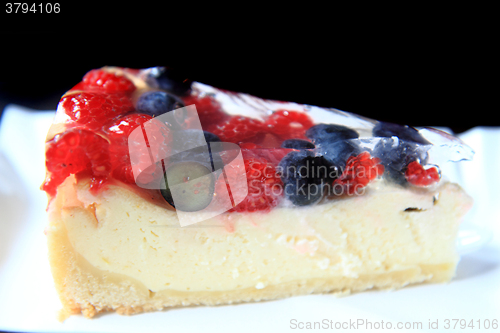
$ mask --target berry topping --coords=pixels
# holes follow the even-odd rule
[[[406,170],[405,175],[409,183],[421,187],[428,186],[433,184],[439,181],[440,177],[439,170],[435,167],[431,167],[426,169],[417,161],[412,161],[408,166]]]
[[[100,129],[104,123],[115,117],[129,112],[134,109],[130,99],[128,96],[121,94],[106,95],[106,94],[94,92],[82,92],[80,93],[75,93],[65,96],[61,99],[60,104],[64,110],[64,111],[71,119],[75,123],[92,130]]]
[[[289,139],[284,141],[281,145],[282,148],[297,149],[314,149],[315,145],[309,141],[297,139]]]
[[[171,146],[168,144],[170,132],[169,128],[150,116],[143,114],[130,114],[121,117],[108,124],[106,131],[111,142],[110,151],[110,161],[113,169],[112,176],[116,179],[129,184],[134,184],[135,182],[130,156],[129,138],[132,138],[132,145],[140,144],[144,137],[142,132],[139,133],[140,141],[136,139],[135,135],[130,136],[137,127],[142,126],[146,134],[148,142],[146,142],[148,149],[144,147],[138,149],[134,149],[134,159],[138,164],[142,162],[143,168],[139,168],[142,170],[151,164],[150,153],[156,162],[168,155]],[[151,169],[147,171],[158,176],[158,169]],[[145,183],[147,178],[142,178]]]
[[[213,98],[209,95],[203,96],[203,97],[195,95],[189,95],[182,98],[186,106],[194,104],[196,108],[200,121],[203,127],[208,127],[206,126],[217,124],[217,123],[229,118],[229,117],[222,109],[221,105]]]
[[[207,130],[218,136],[223,142],[230,142],[238,144],[253,137],[263,130],[263,122],[252,118],[241,116],[234,116],[229,119],[220,123],[210,126],[209,126]]]
[[[429,145],[430,143],[422,137],[416,129],[412,127],[405,125],[401,125],[392,123],[384,122],[378,122],[374,127],[372,131],[374,136],[381,137],[389,137],[396,136],[400,139],[407,142],[412,142],[425,145]]]
[[[108,141],[93,132],[82,129],[71,129],[57,136],[48,143],[48,148],[46,152],[46,168],[52,174],[42,187],[50,194],[55,194],[55,189],[63,182],[65,178],[72,174],[76,174],[83,171],[89,170],[93,176],[106,176],[110,173],[111,166],[109,162],[109,156],[108,149],[109,145]]]
[[[161,193],[167,202],[180,211],[193,212],[201,210],[207,207],[212,201],[214,194],[215,178],[210,169],[199,163],[192,161],[173,163],[166,171],[165,176],[165,188],[161,188]]]
[[[404,186],[426,187],[440,181],[439,167],[426,167],[431,144],[413,127],[385,122],[375,122],[372,131],[374,138],[363,137],[354,129],[338,124],[315,124],[307,112],[280,109],[260,118],[235,115],[227,113],[231,101],[245,105],[245,99],[233,98],[237,93],[221,90],[207,90],[200,84],[192,87],[192,81],[170,68],[156,67],[146,71],[125,69],[115,70],[108,68],[93,70],[87,73],[80,82],[63,97],[59,103],[57,122],[65,120],[64,126],[54,127],[54,133],[64,130],[47,143],[46,159],[47,175],[42,189],[54,196],[57,188],[69,175],[75,174],[77,181],[89,178],[91,191],[96,192],[112,179],[147,189],[157,189],[165,175],[165,186],[160,192],[170,204],[180,211],[193,212],[220,204],[231,212],[245,212],[268,211],[279,204],[283,197],[295,206],[304,206],[318,203],[326,196],[361,194],[363,189],[372,181],[383,174],[385,179]],[[262,111],[272,108],[264,104],[257,106],[252,99],[251,107]],[[198,117],[189,117],[192,105],[196,106]],[[237,158],[243,158],[244,163],[230,163]],[[166,114],[173,120],[162,120],[162,114]],[[232,204],[228,208],[227,193]],[[135,83],[142,89],[138,92]]]
[[[234,207],[231,211],[243,212],[268,211],[274,207],[277,206],[283,193],[283,189],[281,180],[276,171],[276,168],[265,159],[257,157],[249,157],[244,160],[247,181],[248,193],[244,200]],[[229,180],[229,184],[234,184],[234,181]],[[231,177],[231,173],[228,173],[227,177]]]
[[[351,139],[355,139],[359,137],[359,134],[354,130],[344,126],[332,124],[318,124],[308,129],[305,134],[315,145],[329,145],[335,142]]]
[[[136,89],[134,84],[128,79],[124,76],[113,73],[100,69],[96,69],[90,71],[86,73],[82,80],[83,84],[82,86],[87,89],[94,89],[105,92],[110,93],[120,92],[125,93],[131,93]]]
[[[181,108],[185,106],[182,100],[170,94],[163,91],[149,91],[142,94],[137,101],[136,108],[138,112],[146,114],[153,117],[156,117],[165,113]],[[183,119],[178,119],[180,124],[185,120]]]
[[[364,152],[356,156],[351,156],[347,161],[345,170],[342,173],[333,183],[333,190],[334,194],[339,195],[345,194],[352,195],[359,192],[357,191],[366,186],[369,182],[373,180],[378,176],[382,175],[384,171],[384,166],[380,163],[380,159],[375,157],[372,158],[369,152]],[[340,186],[341,191],[336,187]]]
[[[357,140],[346,140],[344,141],[338,141],[325,146],[323,145],[320,150],[326,160],[337,166],[344,166],[347,162],[350,157],[358,155],[363,152],[364,149],[361,148]]]
[[[281,176],[284,186],[285,197],[290,200],[293,204],[300,206],[309,205],[320,201],[324,193],[324,185],[334,180],[338,175],[338,169],[322,156],[315,156],[313,152],[305,150],[291,152],[282,159],[279,165]]]
[[[251,142],[246,142],[248,143],[242,143],[239,145],[241,149],[255,149],[262,148],[261,146]]]
[[[105,131],[113,141],[121,143],[126,143],[128,137],[134,129],[152,119],[154,118],[150,116],[145,114],[130,114],[121,117],[109,123],[107,128]]]
[[[306,130],[313,126],[313,123],[309,116],[306,113],[297,111],[277,110],[270,115],[266,120],[265,124],[269,132],[271,132],[279,136],[284,139],[305,139],[305,134]]]
[[[216,135],[212,133],[207,131],[203,131],[204,136],[207,143],[210,142],[219,142],[221,141],[219,137]]]
[[[382,138],[375,146],[373,152],[373,156],[380,158],[381,162],[385,168],[384,177],[400,185],[404,186],[407,182],[405,175],[405,170],[410,163],[414,161],[419,161],[422,163],[426,163],[428,146],[417,145],[416,143],[403,141],[396,138]]]

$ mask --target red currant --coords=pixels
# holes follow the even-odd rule
[[[405,173],[405,176],[408,182],[416,186],[422,187],[431,185],[439,181],[440,177],[439,170],[435,167],[433,167],[426,169],[417,161],[412,161],[414,162],[409,163]]]
[[[350,195],[354,194],[378,176],[382,175],[384,171],[384,166],[380,163],[380,159],[375,157],[372,158],[368,152],[363,152],[356,156],[350,156],[347,161],[345,170],[342,173],[333,183],[335,189],[335,185],[339,185],[343,188],[341,192]],[[339,192],[336,188],[335,193]]]

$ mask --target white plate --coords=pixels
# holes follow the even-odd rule
[[[5,109],[0,129],[0,330],[30,331],[127,332],[147,331],[152,332],[282,332],[307,330],[307,322],[321,330],[334,330],[336,325],[344,331],[368,331],[366,322],[370,322],[374,331],[408,331],[405,327],[422,324],[420,331],[439,332],[477,332],[479,323],[482,329],[489,323],[490,329],[484,331],[493,331],[493,320],[500,321],[500,202],[497,190],[500,184],[500,129],[476,128],[460,136],[477,152],[473,161],[449,166],[445,173],[463,186],[476,202],[463,225],[460,249],[463,254],[454,280],[448,284],[411,286],[394,292],[372,291],[339,298],[329,295],[313,295],[266,302],[214,307],[197,307],[181,308],[126,317],[114,314],[101,315],[91,321],[79,316],[73,316],[63,323],[57,322],[56,315],[61,306],[53,285],[47,258],[46,240],[43,231],[47,221],[45,210],[47,201],[44,193],[38,189],[44,177],[44,139],[53,117],[54,112],[36,112],[11,105]],[[468,326],[473,319],[474,328],[459,329],[462,323],[452,319],[464,319]]]

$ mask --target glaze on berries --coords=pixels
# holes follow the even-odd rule
[[[314,123],[305,112],[282,110],[278,110],[274,112],[265,120],[266,130],[279,136],[283,139],[306,139],[305,133]]]
[[[241,143],[254,137],[260,133],[264,130],[263,122],[255,119],[243,116],[234,116],[226,120],[214,125],[208,127],[207,130],[216,135],[224,142]]]
[[[131,134],[136,128],[141,127],[146,133],[146,143],[148,150],[142,149],[135,150],[135,158],[144,163],[144,170],[151,165],[150,157],[152,156],[156,162],[168,156],[171,147],[170,142],[170,129],[165,125],[148,115],[138,113],[134,113],[120,117],[108,124],[105,131],[109,137],[110,143],[110,162],[112,166],[112,177],[126,183],[134,184],[136,180],[133,173],[130,157],[130,149],[129,144],[129,139],[135,139]],[[151,177],[158,176],[160,169],[158,165],[158,168],[150,169]],[[141,140],[143,136],[143,131],[139,132]]]
[[[171,71],[164,69],[146,72],[138,70],[103,68],[88,72],[76,86],[63,96],[58,107],[59,133],[46,143],[47,175],[42,188],[54,197],[57,188],[68,176],[75,175],[77,181],[88,178],[91,191],[97,193],[111,181],[118,181],[132,186],[159,180],[169,168],[176,175],[199,171],[216,173],[204,192],[191,202],[188,197],[177,209],[197,211],[208,204],[212,195],[217,202],[217,185],[231,193],[227,180],[237,181],[248,188],[248,194],[240,203],[233,206],[228,212],[267,212],[286,200],[297,206],[313,205],[326,198],[335,199],[342,195],[361,194],[363,188],[379,177],[403,186],[427,187],[440,182],[440,173],[438,167],[427,167],[428,151],[432,145],[413,127],[375,121],[350,127],[338,124],[318,123],[317,114],[312,112],[288,110],[285,102],[271,108],[265,100],[252,100],[257,111],[262,112],[260,117],[238,115],[237,109],[223,110],[224,98],[235,98],[237,108],[239,95],[229,92],[215,93],[205,92],[190,81],[169,76]],[[209,144],[213,142],[230,142],[238,145],[244,162],[244,171],[227,165],[228,154],[223,151],[212,151]],[[198,119],[188,119],[186,111],[175,116],[175,124],[159,122],[157,116],[195,104],[202,130],[198,129]],[[163,193],[167,202],[172,201],[167,194]],[[139,153],[131,154],[137,147]],[[144,143],[147,149],[139,149]],[[286,173],[290,168],[295,171]]]
[[[266,160],[262,158],[250,157],[252,158],[245,159],[245,166],[248,190],[248,194],[244,200],[233,208],[231,211],[242,212],[269,211],[278,205],[283,194],[283,188],[281,180],[276,171],[275,167]]]
[[[405,175],[409,183],[416,186],[421,187],[432,185],[438,182],[440,178],[439,170],[435,167],[431,167],[425,170],[421,164],[416,161],[412,161],[408,166],[405,172]]]
[[[100,69],[96,69],[88,72],[83,78],[82,83],[82,87],[87,89],[92,90],[102,91],[108,93],[115,93],[119,92],[124,93],[129,93],[133,92],[136,88],[134,84],[128,79],[123,75],[113,73]]]
[[[163,91],[149,91],[142,94],[137,101],[136,108],[138,112],[146,114],[151,116],[156,117],[171,111],[181,108],[185,106],[182,100],[171,94],[169,94]]]
[[[90,130],[100,130],[106,121],[127,113],[132,112],[134,108],[129,96],[122,94],[107,94],[96,92],[80,92],[64,96],[60,101],[60,105],[71,120],[70,125],[75,125],[84,127]]]
[[[325,185],[332,182],[337,176],[338,172],[338,168],[332,164],[322,156],[316,156],[312,151],[303,150],[291,152],[284,157],[279,165],[280,169],[281,179],[284,185],[284,191],[285,197],[295,205],[300,206],[310,205],[318,202],[323,198]]]
[[[91,176],[103,177],[107,177],[111,169],[111,164],[109,160],[109,145],[108,141],[96,134],[90,131],[82,129],[71,129],[57,136],[52,140],[47,143],[46,160],[46,166],[47,170],[50,174],[41,188],[51,195],[55,195],[56,189],[69,175],[79,173],[85,171],[89,171]]]
[[[368,152],[364,152],[356,156],[351,156],[347,161],[345,168],[340,177],[333,182],[333,193],[337,195],[344,195],[342,194],[352,195],[358,193],[363,188],[368,185],[369,182],[382,175],[384,171],[384,166],[380,163],[380,159],[375,157],[372,158]]]

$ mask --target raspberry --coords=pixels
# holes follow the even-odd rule
[[[369,152],[363,152],[356,156],[351,156],[347,159],[345,171],[333,182],[333,190],[335,194],[340,194],[347,193],[349,195],[353,195],[359,190],[367,185],[378,176],[382,175],[384,171],[384,166],[380,163],[380,159],[376,157],[372,158]],[[336,189],[336,185],[341,186],[342,190],[340,193],[338,189]]]
[[[121,117],[107,124],[105,132],[107,133],[111,142],[110,151],[110,160],[112,167],[112,176],[116,179],[126,183],[134,184],[135,182],[132,166],[130,153],[130,149],[132,149],[134,156],[132,156],[137,169],[143,171],[148,168],[147,173],[157,175],[159,171],[155,167],[151,168],[150,150],[155,162],[164,158],[168,155],[170,147],[167,141],[170,134],[169,128],[149,115],[141,114],[130,114]],[[131,133],[139,126],[142,126],[147,135],[147,141],[145,141],[143,131]],[[154,179],[143,174],[140,179],[144,182]],[[144,141],[149,149],[140,144]],[[131,147],[129,147],[129,138],[131,138]]]
[[[47,189],[49,193],[55,194],[55,189],[59,185],[71,174],[76,174],[83,171],[90,171],[92,176],[105,177],[109,174],[111,167],[109,162],[108,141],[93,132],[82,129],[71,129],[60,135],[56,136],[54,140],[48,143],[48,148],[46,152],[46,166],[50,174],[42,188]]]
[[[135,184],[135,179],[133,173],[133,171],[130,160],[130,157],[128,153],[128,149],[122,147],[110,150],[111,158],[111,162],[113,166],[113,169],[111,174],[113,178],[122,182],[130,184]]]
[[[145,114],[135,113],[136,114],[131,114],[120,117],[107,124],[105,131],[109,136],[111,140],[118,144],[124,144],[128,142],[127,139],[131,133],[134,129],[152,119],[153,117]]]
[[[100,129],[105,122],[114,117],[132,111],[134,108],[130,99],[128,96],[121,94],[108,95],[94,92],[82,92],[68,95],[63,97],[60,102],[60,105],[73,122],[91,130],[95,130]]]
[[[106,175],[109,170],[109,165],[107,164],[108,150],[109,143],[102,137],[90,131],[82,129],[70,129],[70,130],[56,137],[54,141],[50,143],[46,153],[47,161],[47,170],[53,173],[61,173],[66,175],[75,174],[90,167],[95,175]]]
[[[259,159],[263,159],[270,165],[274,167],[278,166],[283,158],[289,153],[294,151],[290,149],[278,148],[274,148],[258,149],[262,147],[249,143],[246,144],[241,144],[240,146],[243,158],[245,160],[253,158]]]
[[[245,160],[245,166],[248,190],[248,194],[245,199],[229,211],[232,212],[243,212],[268,211],[272,208],[278,205],[283,193],[283,185],[279,176],[277,175],[275,167],[270,164],[266,159],[253,157]]]
[[[255,149],[262,148],[261,146],[251,142],[246,142],[248,143],[243,143],[239,145],[241,149]]]
[[[409,163],[405,173],[405,176],[408,182],[416,186],[422,187],[431,185],[439,181],[440,177],[439,170],[435,167],[433,167],[426,169],[417,161],[412,161],[414,162]]]
[[[215,99],[208,95],[203,97],[200,97],[196,95],[188,95],[190,96],[183,97],[183,101],[186,106],[194,104],[196,108],[201,124],[204,127],[218,123],[229,118],[229,116],[223,111],[221,106]]]
[[[55,196],[57,187],[62,183],[63,183],[66,178],[67,177],[60,174],[53,174],[49,172],[47,172],[45,180],[43,184],[42,183],[41,189],[51,196]]]
[[[277,110],[267,118],[265,124],[270,132],[276,134],[285,140],[290,139],[306,139],[305,132],[314,124],[310,117],[306,113],[297,111]]]
[[[230,142],[238,144],[253,137],[263,131],[263,122],[258,120],[242,116],[234,116],[229,119],[220,123],[213,125],[208,127],[207,130],[218,136],[223,142]]]
[[[124,93],[129,93],[133,92],[136,88],[134,84],[128,79],[124,76],[113,73],[100,69],[96,69],[88,72],[83,78],[82,83],[83,83],[82,88],[93,89],[109,93],[121,92]]]

